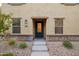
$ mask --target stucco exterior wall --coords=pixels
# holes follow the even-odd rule
[[[13,14],[12,17],[21,17],[22,18],[21,21],[21,34],[29,35],[33,35],[33,25],[32,18],[30,17],[35,16],[39,17],[43,16],[47,16],[48,18],[46,24],[46,35],[58,35],[56,34],[55,33],[55,19],[53,18],[64,18],[63,23],[64,21],[63,25],[64,23],[63,28],[63,35],[79,35],[79,15],[78,17],[79,13],[79,5],[73,6],[65,6],[61,4],[55,3],[56,4],[51,3],[53,4],[49,3],[51,4],[40,4],[42,3],[37,4],[33,4],[29,3],[29,5],[27,2],[27,4],[20,6],[12,6],[7,4],[3,4],[1,8],[2,8],[2,12],[5,13],[10,13],[8,14],[12,13]],[[29,27],[25,27],[25,20],[27,20],[27,26]],[[10,31],[12,34],[12,28],[11,26]],[[61,33],[60,35],[62,35]]]

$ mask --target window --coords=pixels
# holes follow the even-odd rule
[[[9,5],[14,6],[21,6],[27,3],[8,3]]]
[[[74,6],[78,4],[76,3],[60,3],[63,4],[65,6]]]
[[[12,26],[13,24],[12,28],[12,32],[15,33],[20,33],[21,32],[20,27],[21,23],[20,25],[20,19],[22,18],[12,18],[13,22]]]
[[[63,34],[63,18],[55,18],[55,34]]]

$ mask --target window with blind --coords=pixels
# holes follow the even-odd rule
[[[27,3],[8,3],[9,5],[14,6],[21,6]]]
[[[21,31],[21,26],[20,28],[21,23],[20,25],[20,19],[22,18],[12,18],[13,22],[12,27],[12,33],[20,33]]]
[[[60,3],[63,4],[65,6],[76,6],[78,4],[76,3]]]
[[[55,18],[55,34],[63,34],[63,18]]]

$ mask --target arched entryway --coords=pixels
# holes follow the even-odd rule
[[[44,38],[45,40],[46,36],[46,21],[48,17],[32,17],[33,23],[33,39],[38,38]]]

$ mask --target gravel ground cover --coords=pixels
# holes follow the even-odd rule
[[[32,45],[32,41],[16,41],[17,43],[18,44],[22,42],[26,42],[28,46],[27,48],[22,49],[17,46],[9,46],[7,43],[7,41],[0,41],[0,53],[5,53],[9,52],[13,53],[17,56],[30,56],[31,54]]]
[[[52,42],[47,41],[47,46],[49,50],[49,55],[52,56],[79,56],[79,42],[77,41],[74,42],[74,41],[71,42],[73,46],[73,49],[68,49],[63,46],[63,42],[60,41]]]

